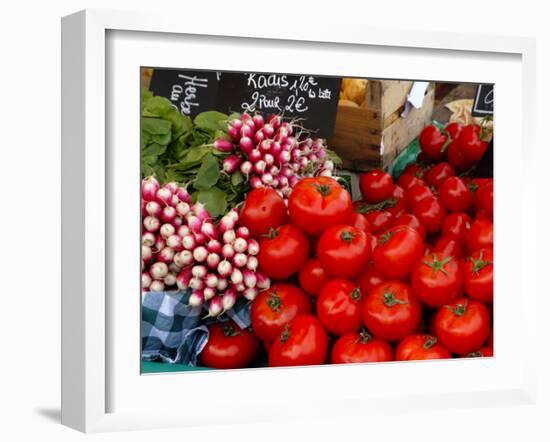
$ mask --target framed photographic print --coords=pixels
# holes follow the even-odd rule
[[[394,33],[335,26],[330,39],[312,27],[271,31],[255,26],[244,32],[199,18],[184,27],[170,17],[86,10],[63,19],[63,238],[62,423],[83,431],[178,426],[372,412],[532,403],[535,392],[533,345],[535,298],[531,268],[517,265],[534,247],[532,196],[506,178],[507,173],[533,160],[532,119],[534,46],[532,40],[415,32]],[[505,214],[508,200],[521,201],[525,210]],[[224,408],[242,406],[248,412],[229,416]]]

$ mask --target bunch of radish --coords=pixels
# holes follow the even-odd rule
[[[272,115],[265,121],[262,115],[257,114],[253,116],[245,113],[238,119],[234,119],[228,123],[227,138],[218,138],[214,143],[214,147],[220,151],[228,154],[223,161],[223,168],[225,172],[232,173],[238,170],[248,179],[252,188],[269,187],[273,188],[286,200],[295,184],[303,177],[310,176],[331,176],[334,169],[334,163],[328,157],[325,143],[323,139],[313,139],[294,121],[283,121],[282,116]]]
[[[189,288],[193,290],[188,303],[193,306],[208,305],[209,316],[217,316],[232,308],[240,295],[252,301],[260,291],[270,287],[270,280],[258,270],[259,243],[249,236],[248,228],[238,226],[239,213],[233,208],[216,225],[203,205],[199,203],[192,203],[190,195],[186,190],[175,183],[168,183],[161,187],[156,178],[148,177],[142,181],[142,289],[146,291],[181,290]]]

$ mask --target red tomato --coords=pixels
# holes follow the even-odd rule
[[[397,348],[395,358],[397,361],[418,360],[441,359],[448,359],[452,357],[451,353],[437,341],[437,338],[433,336],[424,334],[413,334],[403,339],[399,344]]]
[[[455,139],[453,142],[451,142],[447,150],[448,161],[459,171],[464,171],[468,169],[474,165],[465,158],[463,154],[461,149],[461,145],[459,139]]]
[[[322,234],[318,244],[318,255],[322,265],[329,274],[339,278],[354,279],[360,275],[366,268],[370,257],[370,252],[366,234],[362,231],[353,226],[337,225],[328,229]]]
[[[360,289],[363,294],[367,294],[374,288],[380,284],[384,281],[384,276],[377,270],[371,265],[369,265],[366,272],[357,280],[357,284],[359,285]]]
[[[312,307],[310,300],[304,292],[299,288],[291,284],[281,283],[276,283],[270,288],[259,293],[252,303],[251,308],[251,317],[252,327],[256,335],[263,341],[269,343],[273,342],[282,331],[285,325],[299,315],[311,313]]]
[[[213,368],[226,369],[244,368],[248,366],[255,358],[260,347],[260,343],[257,337],[251,332],[245,329],[241,329],[232,321],[221,323],[214,323],[208,327],[209,333],[209,337],[206,345],[200,354],[200,359],[203,365]]]
[[[436,243],[433,249],[433,252],[441,254],[443,257],[447,257],[451,256],[458,260],[462,259],[464,257],[464,253],[462,245],[457,239],[451,236],[442,236]]]
[[[305,292],[313,296],[318,296],[323,286],[329,279],[329,277],[318,258],[314,258],[307,261],[303,268],[299,272],[298,277],[300,285]]]
[[[350,193],[334,179],[329,177],[302,178],[293,189],[288,201],[288,207],[290,218],[292,223],[305,233],[309,235],[319,235],[331,226],[348,222],[352,212],[352,203]]]
[[[449,177],[440,185],[439,190],[441,200],[447,209],[452,212],[463,212],[469,209],[473,202],[473,195],[462,179],[458,177]]]
[[[439,232],[446,216],[446,210],[437,197],[428,197],[419,202],[413,209],[412,212],[419,220],[426,230],[427,234],[433,234]]]
[[[456,175],[456,171],[452,164],[445,162],[440,163],[436,164],[426,173],[425,177],[425,181],[431,186],[438,189],[441,184],[448,178]]]
[[[377,234],[381,233],[386,230],[390,227],[392,223],[394,218],[392,214],[388,211],[384,210],[375,210],[366,213],[365,216],[371,227],[373,234]]]
[[[460,123],[454,122],[450,122],[452,123],[448,123],[445,129],[450,136],[453,140],[458,138],[463,128],[463,127]]]
[[[405,192],[400,186],[396,185],[393,188],[391,195],[389,199],[389,203],[386,209],[389,212],[395,217],[402,215],[406,209]]]
[[[433,307],[438,307],[451,302],[455,299],[460,296],[462,285],[462,270],[458,260],[450,256],[446,257],[439,253],[432,253],[432,255],[423,258],[418,261],[411,275],[411,283],[414,291],[421,301]]]
[[[258,255],[259,267],[266,275],[272,278],[279,279],[287,278],[301,269],[309,257],[309,242],[305,235],[295,227],[291,225],[284,225],[271,230],[267,237],[263,237],[260,241],[260,250]]]
[[[364,199],[369,203],[378,203],[390,198],[393,188],[393,182],[391,176],[386,172],[378,169],[362,174],[359,181],[359,187]]]
[[[428,186],[424,185],[415,185],[410,188],[406,193],[406,205],[408,210],[412,210],[419,202],[426,198],[430,197],[434,197],[432,190]]]
[[[448,215],[445,219],[442,226],[442,234],[445,236],[452,237],[458,240],[461,244],[465,244],[466,242],[467,233],[471,225],[472,221],[471,217],[467,213],[455,212]]]
[[[476,189],[474,199],[474,206],[477,211],[484,211],[492,220],[493,216],[493,184],[492,179],[490,182],[480,186]]]
[[[407,165],[402,174],[406,174],[415,176],[419,178],[423,178],[424,176],[425,171],[423,167],[419,164],[415,162],[416,163],[411,163]]]
[[[352,282],[344,279],[333,279],[324,285],[317,300],[317,316],[321,323],[328,332],[340,336],[349,333],[358,331],[362,325],[362,310],[363,298],[360,288]]]
[[[418,259],[422,257],[424,249],[424,243],[420,234],[414,229],[408,226],[399,225],[388,230],[381,236],[378,246],[374,249],[373,258],[375,268],[387,278],[392,279],[402,279],[410,273]]]
[[[331,362],[334,364],[355,363],[378,362],[393,361],[393,351],[391,345],[386,341],[372,337],[371,335],[365,332],[360,333],[349,333],[339,338],[335,343],[331,355]]]
[[[462,357],[476,358],[483,357],[493,357],[493,348],[488,346],[484,346],[480,350],[473,352],[468,353],[467,355]]]
[[[348,224],[357,228],[368,234],[372,232],[372,228],[366,217],[360,213],[356,212],[353,212],[349,220]]]
[[[463,266],[464,274],[464,286],[466,293],[474,299],[483,302],[493,302],[493,252],[489,249],[480,249],[468,258]]]
[[[439,128],[434,125],[427,125],[422,131],[419,136],[419,142],[422,152],[429,158],[434,161],[440,161],[444,156],[446,144],[448,140],[448,136],[439,130]]]
[[[396,183],[398,185],[403,189],[406,191],[415,185],[426,185],[426,182],[422,179],[415,175],[408,173],[403,173],[399,178]]]
[[[383,283],[376,287],[366,296],[363,307],[363,320],[367,328],[377,337],[390,341],[396,341],[402,339],[416,330],[421,320],[422,308],[420,303],[408,285],[397,281],[389,281]]]
[[[472,223],[466,237],[467,241],[467,247],[470,252],[474,252],[482,248],[493,249],[493,224],[490,220],[484,219],[478,219]]]
[[[425,239],[426,233],[424,228],[416,216],[411,214],[407,213],[397,217],[394,221],[393,226],[403,225],[407,225],[411,227],[417,231],[421,235],[423,239]]]
[[[249,192],[240,213],[239,220],[239,225],[244,226],[248,228],[251,236],[256,238],[268,233],[270,229],[278,227],[286,222],[287,218],[287,210],[283,199],[274,189],[268,188],[258,188]]]
[[[328,347],[328,336],[318,319],[311,315],[300,315],[287,324],[281,333],[273,343],[269,353],[269,366],[290,366],[313,365],[323,364],[326,360]]]
[[[488,143],[481,139],[481,129],[479,125],[467,125],[462,130],[458,139],[464,158],[471,163],[475,163],[479,162],[485,153],[488,147]]]
[[[457,354],[462,355],[475,351],[482,347],[489,336],[490,332],[490,315],[488,310],[485,305],[475,300],[465,298],[461,298],[448,305],[441,307],[436,314],[435,323],[436,334],[441,343],[452,352]]]

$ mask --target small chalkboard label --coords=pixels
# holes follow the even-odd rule
[[[218,91],[219,78],[220,74],[215,72],[207,72],[167,69],[154,69],[150,85],[150,89],[154,95],[162,96],[169,99],[176,108],[184,115],[193,117],[202,112],[214,109],[215,108]]]
[[[222,73],[218,93],[217,107],[219,111],[232,112],[242,112],[267,114],[281,114],[287,117],[301,118],[303,126],[313,131],[319,137],[330,137],[334,129],[341,79],[333,77],[319,77],[308,75],[293,75],[269,73]]]
[[[476,94],[472,111],[472,115],[476,117],[480,117],[493,114],[494,90],[494,84],[479,84],[477,88]]]

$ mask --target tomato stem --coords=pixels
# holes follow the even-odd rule
[[[361,297],[361,292],[359,287],[356,287],[350,294],[351,298],[355,301],[360,301],[362,296]]]
[[[380,238],[380,244],[384,244],[391,239],[394,234],[395,233],[390,230],[381,235]]]
[[[269,230],[269,231],[265,236],[269,239],[273,240],[274,239],[278,236],[279,232],[279,228],[272,228],[272,226]]]
[[[351,231],[346,231],[346,230],[341,233],[340,237],[344,242],[351,243],[355,237],[356,235],[356,233]]]
[[[466,313],[468,305],[468,301],[466,300],[467,301],[463,304],[458,304],[454,307],[450,306],[446,306],[448,309],[456,315],[458,316],[462,316]]]
[[[236,336],[239,334],[232,325],[224,325],[223,328],[223,333],[225,337],[229,337]]]
[[[360,332],[358,340],[356,342],[363,344],[367,344],[372,338],[372,335],[368,333],[368,331],[364,329]]]
[[[423,346],[425,349],[429,349],[434,346],[437,342],[437,338],[433,336],[429,335],[426,335],[425,338],[425,342]]]
[[[483,259],[483,250],[480,250],[480,255],[478,259],[474,259],[474,257],[469,258],[473,264],[474,268],[473,266],[472,272],[477,275],[483,268],[489,265],[493,264],[493,261]]]
[[[359,207],[358,212],[362,214],[366,214],[374,211],[383,210],[395,207],[398,201],[394,198],[389,198],[385,200],[375,204],[362,203]]]
[[[331,186],[326,184],[321,184],[316,186],[317,190],[322,196],[326,196],[330,195],[331,191]]]
[[[436,272],[441,271],[443,274],[448,275],[447,271],[445,270],[444,266],[450,262],[452,258],[451,256],[447,257],[440,261],[435,253],[431,256],[433,257],[433,262],[427,261],[423,261],[423,265],[424,264],[433,269],[433,274],[438,273]]]
[[[386,291],[383,296],[383,300],[384,304],[388,307],[392,307],[398,304],[403,305],[403,304],[407,304],[407,302],[396,298],[395,293],[395,292],[390,291]]]
[[[279,311],[281,308],[283,304],[281,299],[276,290],[277,289],[273,289],[273,291],[269,293],[269,297],[266,301],[267,305],[273,310],[271,311]]]
[[[281,343],[284,343],[289,339],[290,335],[290,327],[288,323],[286,324],[285,325],[283,331],[281,335],[281,340],[280,338]]]
[[[447,139],[443,145],[440,150],[441,153],[444,153],[453,140],[452,139],[448,131],[444,129],[442,132],[443,134],[447,136]]]

